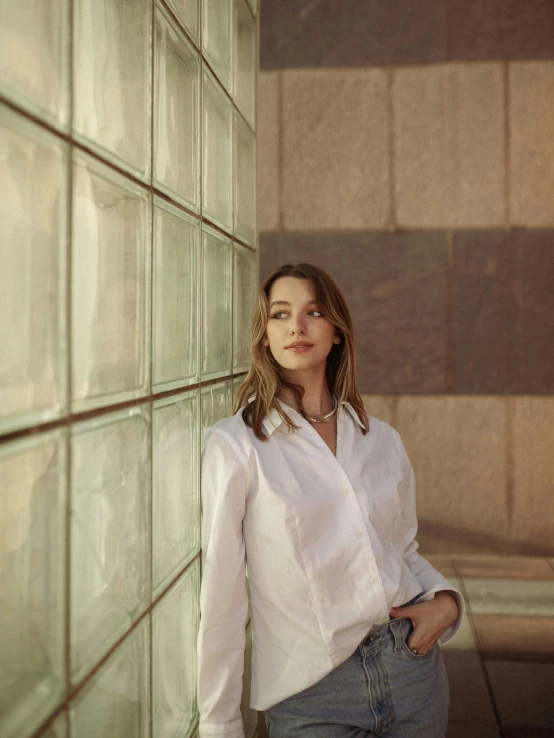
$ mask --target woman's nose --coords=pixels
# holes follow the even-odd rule
[[[301,333],[305,333],[306,328],[304,316],[301,315],[293,316],[291,328],[291,333],[295,333],[297,334]]]

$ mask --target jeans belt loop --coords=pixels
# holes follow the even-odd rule
[[[394,649],[396,654],[399,654],[401,652],[402,636],[399,625],[401,623],[397,620],[393,620],[388,624],[391,630],[394,638]]]

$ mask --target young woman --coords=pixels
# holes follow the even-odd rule
[[[366,415],[357,389],[352,324],[345,301],[334,281],[321,268],[308,264],[281,266],[261,287],[254,315],[251,368],[236,397],[234,415],[207,429],[202,462],[202,562],[201,619],[198,643],[198,693],[201,738],[243,738],[240,708],[247,612],[246,565],[251,595],[253,641],[251,707],[265,712],[270,738],[359,738],[376,735],[398,738],[443,738],[446,732],[449,688],[437,640],[446,643],[460,626],[464,604],[458,591],[417,553],[414,473],[398,433],[386,423]]]

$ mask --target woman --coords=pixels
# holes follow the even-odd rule
[[[339,738],[385,735],[395,738],[439,738],[445,736],[448,706],[448,686],[437,639],[444,643],[454,635],[462,619],[463,601],[456,589],[417,553],[414,474],[398,433],[382,421],[366,416],[356,385],[352,322],[343,297],[332,279],[315,265],[283,265],[261,287],[254,315],[251,368],[237,395],[234,416],[219,421],[207,431],[202,462],[202,500],[203,506],[201,620],[198,642],[198,692],[201,737],[240,738],[244,735],[240,712],[247,603],[245,581],[246,563],[251,594],[253,639],[251,707],[265,711],[270,737]]]

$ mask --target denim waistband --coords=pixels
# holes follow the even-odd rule
[[[372,643],[384,637],[393,637],[393,634],[391,630],[391,623],[395,623],[399,620],[404,620],[404,618],[389,618],[389,621],[373,626],[362,640],[360,646],[364,644],[365,639],[369,636],[371,636]],[[421,593],[399,607],[407,607],[415,603],[416,601],[423,593]]]

